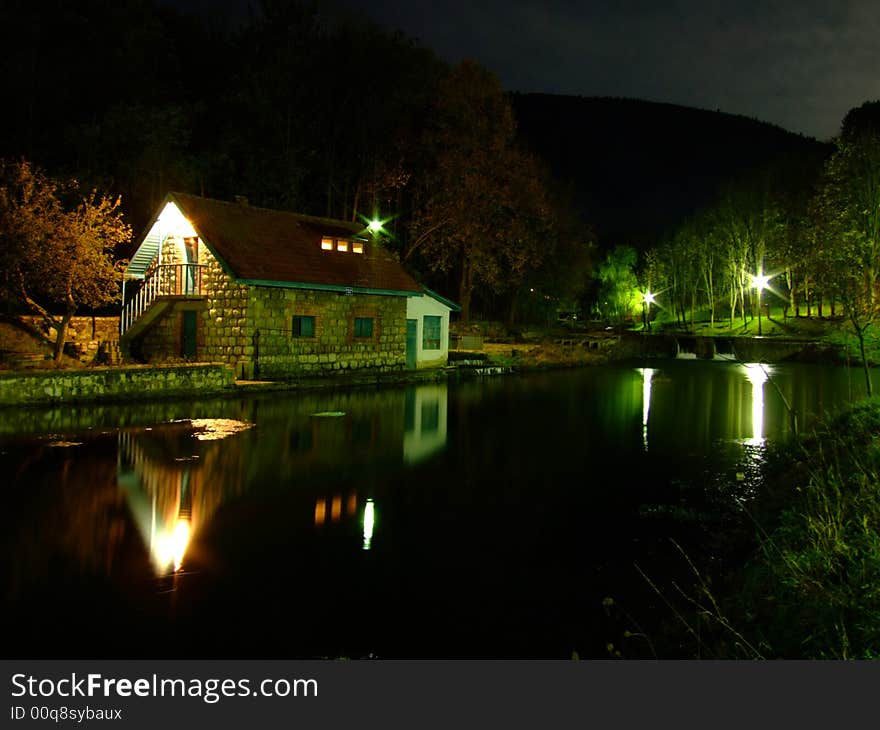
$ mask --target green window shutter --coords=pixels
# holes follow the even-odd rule
[[[373,318],[355,318],[354,325],[354,331],[353,336],[356,338],[372,338],[373,334]]]
[[[311,338],[315,336],[315,316],[310,316],[294,315],[292,321],[292,336],[295,338]]]
[[[424,315],[423,324],[423,339],[422,350],[437,350],[441,349],[441,316]]]

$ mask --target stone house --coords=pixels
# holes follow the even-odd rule
[[[368,369],[383,371],[446,364],[449,314],[457,306],[422,287],[358,224],[250,206],[244,198],[232,203],[171,192],[141,237],[126,269],[119,340],[126,354],[147,362],[180,361],[228,362],[240,377],[280,378]]]

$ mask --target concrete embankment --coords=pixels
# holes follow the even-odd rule
[[[665,358],[689,355],[698,359],[734,359],[744,362],[780,362],[788,360],[827,362],[841,359],[837,347],[817,340],[767,337],[712,337],[683,334],[662,334],[626,333],[621,335],[613,354],[614,359],[647,358]]]

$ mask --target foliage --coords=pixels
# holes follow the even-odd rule
[[[641,297],[635,270],[638,255],[632,246],[619,245],[610,251],[596,269],[595,276],[600,285],[599,294],[599,303],[603,313],[607,318],[620,321],[632,317],[641,306]]]
[[[404,258],[418,254],[432,270],[459,273],[458,295],[464,321],[469,319],[471,295],[478,282],[497,294],[520,286],[529,272],[540,266],[555,235],[555,218],[544,183],[544,175],[536,159],[515,146],[515,126],[510,105],[497,78],[471,61],[463,61],[442,80],[431,124],[423,144],[433,159],[416,192],[417,202],[410,225],[410,242]]]
[[[75,181],[60,183],[49,178],[26,161],[0,163],[0,260],[2,264],[2,284],[6,294],[44,317],[48,325],[56,330],[55,360],[60,360],[68,321],[79,307],[99,308],[118,299],[120,274],[115,259],[117,248],[130,240],[131,230],[122,220],[119,201],[93,191],[86,193],[80,191]],[[55,307],[62,308],[63,316],[59,319],[48,312]]]
[[[786,502],[776,528],[763,538],[759,559],[748,569],[744,592],[740,597],[754,634],[760,635],[777,656],[793,658],[874,658],[880,643],[880,492],[876,489],[880,467],[880,403],[871,400],[826,425],[799,446],[798,454],[787,462],[778,477],[786,481]]]
[[[869,394],[872,386],[867,367],[865,336],[880,312],[877,299],[880,253],[880,104],[865,104],[849,113],[845,119],[840,137],[835,141],[835,151],[826,166],[820,188],[813,205],[814,221],[822,236],[819,254],[827,279],[842,303],[847,317],[858,340]]]

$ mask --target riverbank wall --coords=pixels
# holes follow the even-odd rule
[[[0,372],[0,406],[28,405],[115,400],[134,400],[229,392],[235,389],[235,375],[231,367],[221,364],[181,364],[173,366],[145,366],[99,367],[77,370],[41,370]]]
[[[761,362],[768,363],[790,361],[825,363],[840,362],[844,359],[839,347],[816,340],[768,337],[712,337],[682,334],[623,333],[612,350],[612,359],[664,358],[691,357],[704,360],[723,359],[744,362]]]
[[[236,381],[233,369],[226,364],[191,364],[94,367],[80,370],[36,370],[0,371],[0,407],[30,406],[158,400],[173,398],[196,399],[280,391],[401,385],[411,383],[446,381],[508,373],[591,366],[635,359],[673,359],[683,354],[700,359],[733,359],[745,362],[778,362],[786,360],[829,363],[842,361],[835,349],[820,342],[759,338],[710,338],[681,335],[625,333],[577,340],[511,347],[506,345],[494,352],[487,346],[478,367],[453,367],[391,373],[365,372],[356,375],[272,381]]]

